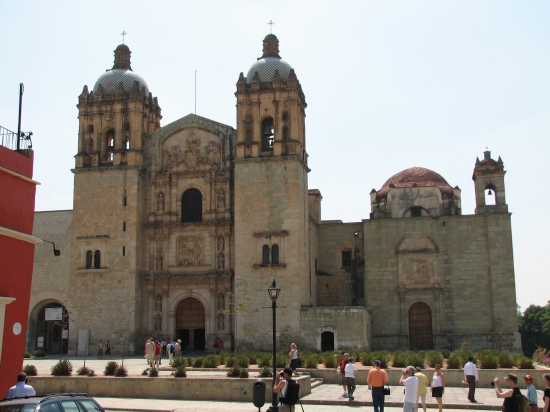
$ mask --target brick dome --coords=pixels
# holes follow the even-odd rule
[[[454,195],[453,189],[443,177],[434,171],[420,167],[413,167],[404,170],[390,177],[377,192],[377,200],[384,199],[386,198],[389,191],[393,188],[431,187],[439,187],[443,199],[452,199]]]

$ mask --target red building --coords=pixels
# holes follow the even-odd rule
[[[17,145],[17,134],[0,127],[0,267],[0,377],[0,399],[4,397],[10,387],[15,384],[17,375],[22,369],[26,337],[35,244],[41,240],[32,236],[35,204],[36,181],[32,180],[33,168],[33,152],[30,148],[30,140],[20,141],[21,145]]]

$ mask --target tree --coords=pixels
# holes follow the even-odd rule
[[[540,347],[550,349],[550,302],[549,300],[546,306],[531,305],[523,312],[523,316],[518,310],[518,315],[519,331],[521,335],[522,345],[525,356],[531,356],[539,346]]]

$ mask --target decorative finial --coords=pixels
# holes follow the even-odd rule
[[[122,38],[122,42],[124,45],[125,36],[127,33],[123,30],[122,34],[121,32]]]
[[[266,24],[270,25],[270,33],[272,33],[272,26],[276,23],[271,20]]]

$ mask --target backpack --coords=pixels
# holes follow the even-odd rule
[[[519,412],[527,412],[529,411],[530,399],[525,396],[526,395],[521,395],[521,398],[519,402]]]
[[[175,354],[175,349],[173,343],[170,347],[170,353]]]
[[[280,402],[283,404],[288,405],[295,405],[299,400],[299,396],[300,384],[299,384],[294,380],[288,380],[287,383],[287,388],[285,396],[280,398]]]

